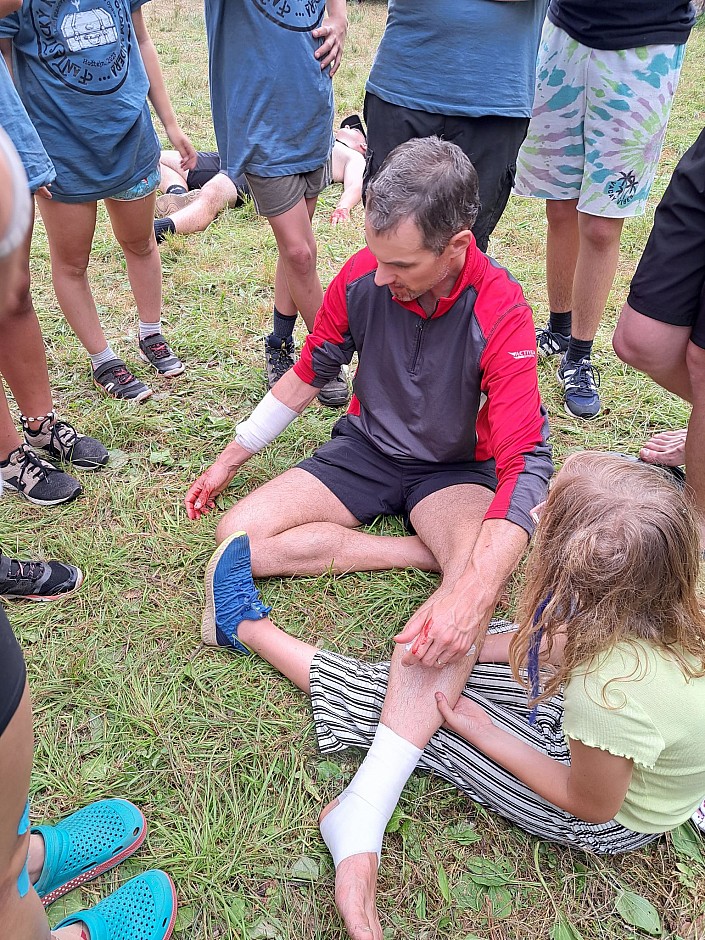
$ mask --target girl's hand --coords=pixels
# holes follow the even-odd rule
[[[492,731],[495,727],[485,709],[471,700],[461,695],[453,710],[442,692],[436,692],[435,697],[438,709],[444,719],[444,727],[451,729],[463,738],[471,743],[475,743],[488,732]]]
[[[313,55],[319,62],[322,70],[329,66],[331,79],[340,66],[348,25],[347,18],[328,16],[322,21],[320,26],[312,31],[311,35],[316,39],[321,39],[322,43]]]
[[[178,125],[167,132],[169,139],[173,146],[179,153],[181,157],[181,169],[185,171],[190,170],[195,168],[197,160],[197,154],[189,138]]]

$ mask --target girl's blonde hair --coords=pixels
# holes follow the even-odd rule
[[[553,694],[572,671],[621,641],[645,640],[675,658],[686,677],[705,676],[705,616],[699,606],[696,590],[700,554],[698,526],[687,500],[662,471],[608,454],[584,453],[569,457],[551,489],[538,526],[527,569],[527,580],[519,605],[519,630],[510,648],[510,659],[516,679],[526,685],[522,674],[541,629],[549,651],[558,633],[566,632],[563,663],[546,680],[538,701]],[[536,612],[548,597],[543,613],[537,620]]]

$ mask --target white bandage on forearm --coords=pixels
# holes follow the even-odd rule
[[[248,419],[236,426],[236,442],[251,453],[257,453],[274,440],[299,414],[277,399],[270,390],[256,407]]]

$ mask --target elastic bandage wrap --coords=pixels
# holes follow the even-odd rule
[[[353,855],[374,852],[380,861],[383,835],[406,783],[424,751],[380,723],[369,751],[354,778],[338,798],[338,805],[327,814],[320,824],[320,831],[337,868],[341,861]]]
[[[0,259],[8,257],[24,240],[29,229],[31,218],[31,200],[26,173],[12,142],[5,132],[0,127],[0,153],[6,160],[10,174],[9,187],[12,194],[12,211],[5,231],[0,234]]]
[[[269,391],[247,419],[236,426],[236,433],[235,442],[253,454],[258,453],[269,444],[298,417],[298,413],[280,401]]]

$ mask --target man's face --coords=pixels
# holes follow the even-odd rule
[[[366,222],[365,228],[368,247],[378,261],[375,282],[378,286],[387,286],[394,297],[402,302],[410,302],[437,288],[445,287],[444,281],[449,280],[448,292],[455,282],[459,270],[457,263],[458,254],[450,243],[440,256],[423,246],[423,235],[413,220],[404,220],[395,231],[376,234]],[[438,297],[444,293],[441,288]]]
[[[365,136],[358,130],[345,127],[336,130],[335,135],[336,139],[355,151],[359,152],[362,156],[366,156],[367,144]]]

